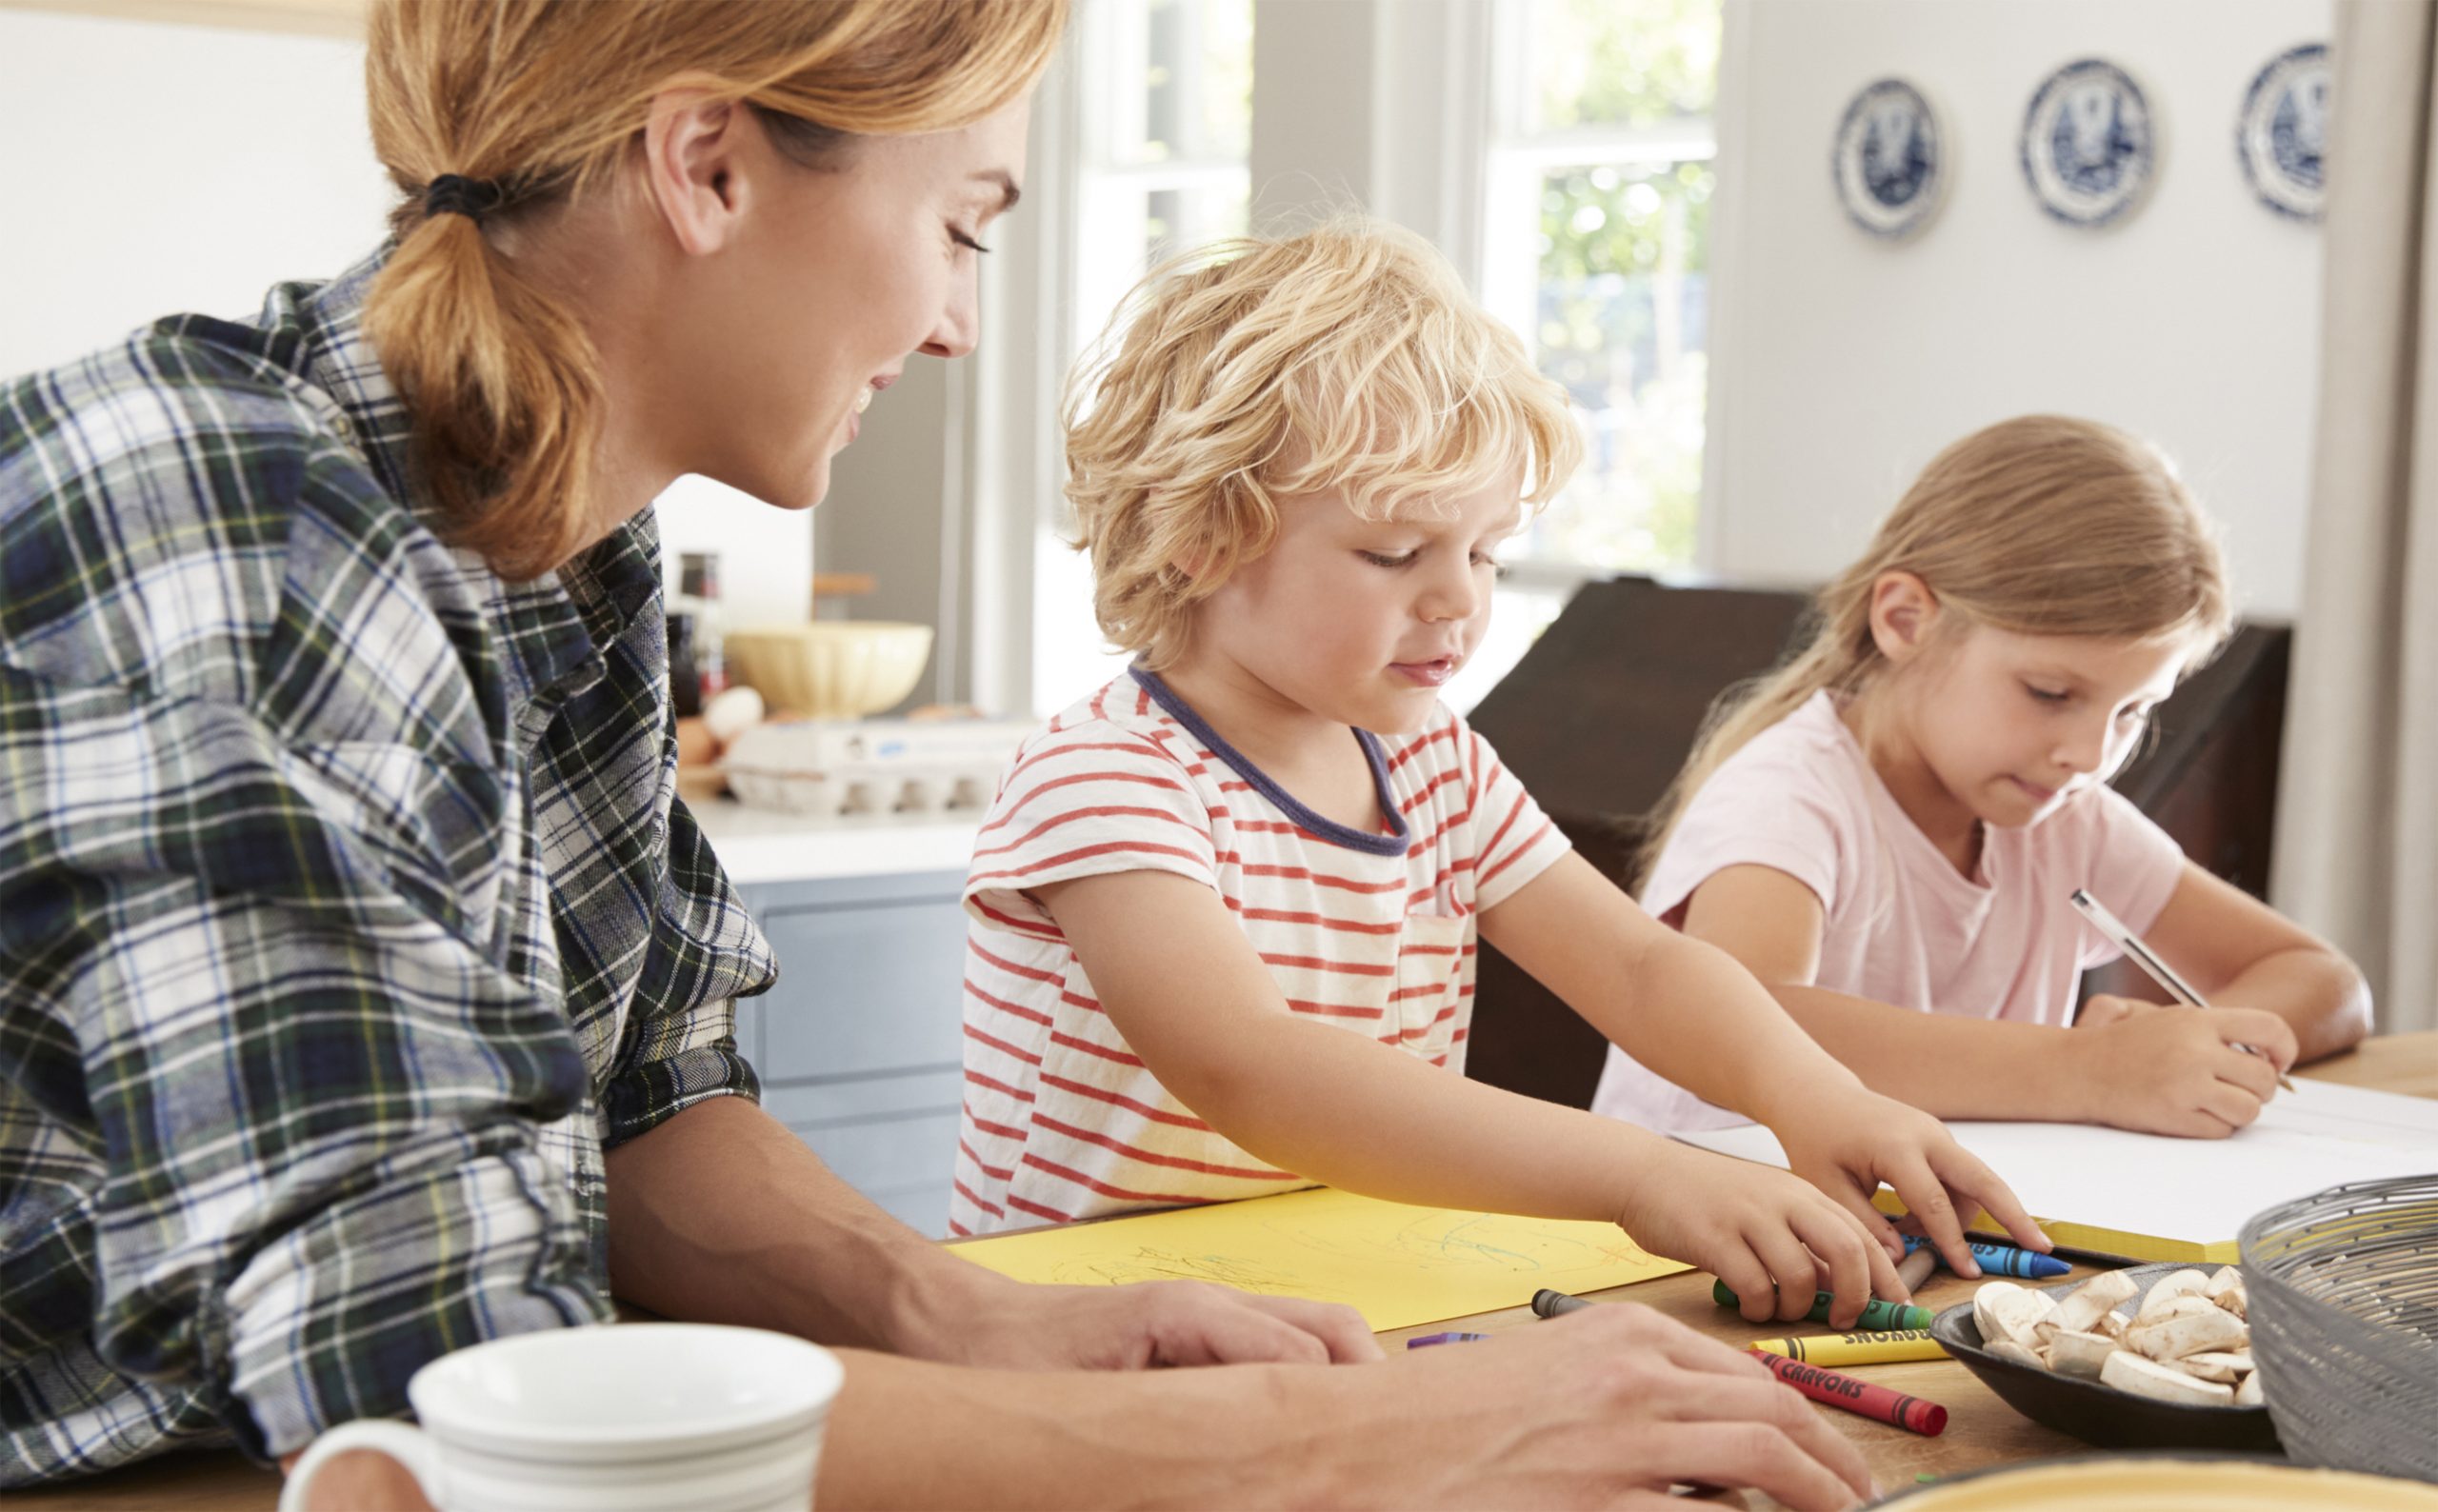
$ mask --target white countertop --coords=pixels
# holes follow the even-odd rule
[[[689,806],[731,880],[741,885],[937,871],[964,871],[969,864],[981,819],[970,812],[950,819],[874,816],[827,819],[749,807],[729,798],[689,797]]]

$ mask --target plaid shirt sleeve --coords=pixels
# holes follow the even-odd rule
[[[775,978],[757,926],[728,887],[725,875],[682,798],[672,800],[668,834],[669,879],[654,952],[639,987],[620,1062],[604,1093],[605,1146],[613,1147],[649,1131],[683,1109],[710,1097],[733,1094],[759,1101],[759,1080],[735,1044],[733,995],[764,991]],[[741,978],[729,963],[750,960],[764,974]],[[723,994],[698,1002],[704,991]]]
[[[346,426],[281,371],[194,343],[139,339],[114,356],[0,388],[0,1484],[100,1466],[223,1428],[256,1455],[289,1452],[335,1422],[404,1412],[406,1378],[425,1361],[486,1337],[607,1317],[577,1199],[542,1155],[536,1130],[581,1104],[589,1077],[566,1011],[519,968],[503,836],[518,834],[525,795],[487,717],[470,619],[446,593],[455,569],[331,431]],[[687,1044],[640,1071],[660,1108],[726,1071],[715,1012],[672,1036]]]

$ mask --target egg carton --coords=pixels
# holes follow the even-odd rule
[[[920,819],[980,813],[986,807],[1006,766],[1032,726],[1009,721],[953,720],[946,721],[790,721],[760,725],[741,734],[721,764],[731,793],[748,806],[821,818],[893,815]]]

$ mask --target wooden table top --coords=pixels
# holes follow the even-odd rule
[[[2005,1405],[1959,1363],[1943,1360],[1854,1367],[1869,1380],[1941,1403],[1951,1414],[1944,1434],[1928,1439],[1840,1410],[1817,1409],[1861,1448],[1884,1491],[1909,1487],[1923,1472],[1939,1476],[2017,1461],[2091,1452],[2088,1446],[2033,1423]],[[9,1493],[9,1507],[46,1512],[271,1512],[277,1502],[280,1479],[230,1451],[169,1456],[118,1471],[45,1489]],[[2427,1097],[2438,1097],[2438,1030],[2383,1037],[2296,1073],[2338,1083]],[[1752,1324],[1711,1302],[1709,1275],[1689,1271],[1599,1295],[1651,1306],[1707,1335],[1739,1346],[1773,1333],[1826,1332],[1814,1324]],[[1386,1332],[1380,1342],[1394,1353],[1408,1337],[1445,1330],[1493,1332],[1536,1323],[1528,1308],[1517,1308]],[[1935,1310],[1968,1299],[1976,1284],[1940,1270],[1917,1294],[1917,1302]],[[1760,1508],[1777,1504],[1753,1495],[1747,1503]],[[2095,1273],[2095,1267],[2078,1266],[2070,1280]]]

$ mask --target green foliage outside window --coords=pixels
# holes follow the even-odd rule
[[[1593,162],[1548,169],[1541,184],[1539,284],[1533,337],[1541,369],[1564,383],[1589,422],[1590,448],[1583,472],[1535,527],[1529,554],[1609,568],[1678,567],[1690,563],[1700,499],[1706,372],[1709,208],[1716,181],[1709,160]],[[1524,26],[1531,50],[1532,123],[1541,133],[1620,126],[1649,127],[1708,116],[1713,99],[1719,31],[1718,0],[1531,0]]]

